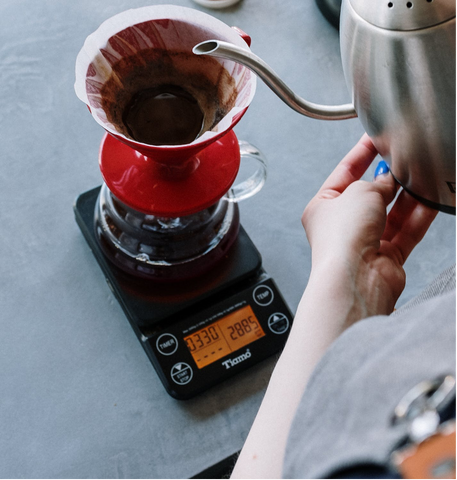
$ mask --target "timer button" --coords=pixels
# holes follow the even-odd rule
[[[156,347],[159,353],[163,355],[167,356],[171,355],[175,353],[178,347],[178,343],[176,338],[173,334],[166,333],[161,335],[157,338]]]
[[[271,304],[273,302],[274,298],[274,294],[272,289],[266,285],[259,285],[254,289],[253,294],[253,298],[256,303],[261,306],[267,306]]]
[[[171,370],[170,374],[172,379],[176,384],[180,385],[184,385],[188,383],[192,380],[193,376],[193,370],[187,363],[181,362],[174,365]]]
[[[286,315],[282,313],[275,313],[269,316],[268,325],[271,331],[276,334],[282,334],[286,332],[289,328],[289,321]]]

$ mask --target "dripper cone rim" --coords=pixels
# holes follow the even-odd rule
[[[249,51],[249,47],[237,31],[214,17],[195,9],[173,5],[155,5],[126,10],[107,19],[91,34],[87,37],[82,48],[76,57],[75,74],[76,78],[74,86],[77,97],[87,105],[95,121],[109,133],[129,144],[132,148],[145,149],[168,149],[176,151],[201,144],[211,143],[230,130],[237,123],[252,101],[256,88],[256,77],[253,73],[250,80],[251,86],[250,95],[243,105],[232,108],[224,118],[230,115],[231,119],[230,125],[219,131],[207,131],[192,142],[184,145],[151,145],[137,141],[121,133],[111,124],[107,124],[94,112],[87,94],[86,81],[88,69],[101,48],[104,48],[112,36],[132,26],[149,21],[168,19],[194,24],[198,27],[211,31],[212,35],[233,43]],[[225,59],[225,63],[233,63]]]

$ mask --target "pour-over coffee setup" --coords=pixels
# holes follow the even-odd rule
[[[196,10],[170,6],[156,6],[127,11],[108,20],[88,38],[77,59],[75,89],[78,96],[88,107],[94,119],[107,131],[101,143],[99,161],[104,184],[80,195],[75,204],[76,219],[108,282],[168,392],[177,399],[189,398],[279,351],[287,337],[293,317],[272,278],[263,269],[259,252],[241,225],[238,202],[255,194],[262,188],[266,178],[266,163],[262,153],[252,145],[238,140],[232,129],[245,113],[255,93],[256,79],[250,70],[231,61],[199,57],[192,53],[192,46],[215,37],[249,50],[250,39],[246,34]],[[241,183],[234,185],[242,161],[255,163],[255,172]]]

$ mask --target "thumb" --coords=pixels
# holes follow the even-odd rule
[[[394,199],[397,192],[398,186],[393,176],[390,172],[390,169],[387,163],[383,159],[378,164],[375,170],[374,177],[374,183],[379,191],[383,197],[386,205],[390,204]]]

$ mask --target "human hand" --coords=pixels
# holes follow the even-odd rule
[[[340,163],[305,209],[302,220],[312,251],[313,272],[340,275],[343,281],[348,283],[354,296],[354,311],[352,321],[378,314],[388,314],[392,312],[396,302],[404,288],[406,278],[403,266],[408,256],[423,237],[438,212],[423,205],[402,190],[388,215],[387,207],[395,198],[398,186],[390,173],[378,175],[373,183],[359,180],[378,153],[366,133],[358,143]]]
[[[312,269],[308,284],[298,307],[286,345],[276,365],[263,401],[231,477],[234,478],[280,478],[290,428],[309,380],[316,366],[330,346],[354,322],[373,315],[390,313],[405,284],[404,261],[426,232],[437,213],[418,203],[403,191],[387,215],[387,206],[395,199],[398,188],[391,174],[379,175],[374,182],[360,181],[362,176],[378,153],[368,137],[364,135],[357,145],[340,163],[305,209],[302,219],[312,250]]]

